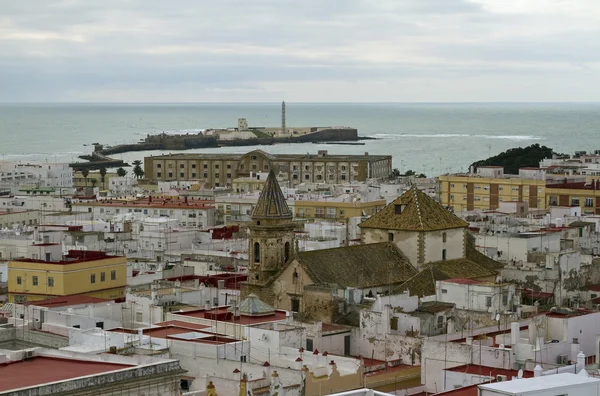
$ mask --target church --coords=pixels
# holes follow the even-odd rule
[[[478,252],[467,229],[468,224],[419,190],[413,187],[383,209],[360,224],[362,243],[354,246],[299,252],[294,237],[293,215],[279,186],[275,174],[271,170],[251,217],[249,245],[249,277],[242,289],[242,295],[256,294],[263,301],[277,308],[302,313],[305,319],[332,322],[347,312],[349,305],[360,304],[363,298],[383,294],[393,294],[408,290],[411,295],[427,296],[435,293],[435,280],[455,278],[494,280],[501,265]]]

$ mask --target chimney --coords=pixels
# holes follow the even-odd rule
[[[520,336],[519,338],[520,328],[520,324],[517,322],[511,322],[511,345],[515,346],[516,344],[517,346]]]
[[[271,376],[272,370],[270,363],[267,361],[266,360],[263,364],[263,369],[265,374],[265,378],[267,378]]]
[[[333,361],[335,360],[331,360],[328,366],[328,375],[331,376],[336,370],[337,372],[336,363]]]
[[[303,362],[302,358],[298,357],[295,361],[295,363],[296,369],[301,370],[303,363]]]
[[[216,389],[212,381],[209,381],[206,387],[206,396],[218,396]]]
[[[208,298],[206,301],[205,299],[205,307],[204,305],[205,310],[209,311],[211,308],[211,302]]]
[[[585,355],[581,350],[577,356],[576,365],[577,363],[577,370],[581,370],[585,369],[585,365],[586,357]]]
[[[283,385],[276,370],[274,370],[271,376],[270,395],[283,395]]]

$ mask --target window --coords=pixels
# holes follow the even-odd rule
[[[173,173],[171,172],[169,172],[168,175],[169,178],[172,178],[173,177]]]
[[[508,304],[508,294],[503,294],[502,297],[502,304],[503,306],[507,306]]]
[[[180,169],[184,169],[184,164],[180,164]]]
[[[254,245],[254,262],[258,263],[259,261],[260,263],[260,245],[257,241]]]
[[[219,169],[219,164],[215,164],[215,169]]]
[[[572,197],[571,200],[571,206],[580,206],[580,201],[579,197]]]
[[[157,168],[160,169],[161,168],[161,164],[157,164]]]
[[[486,299],[486,307],[491,307],[492,305],[492,298],[491,296],[487,296]]]
[[[447,289],[442,289],[442,294],[447,294]]]
[[[447,235],[445,231],[442,235],[442,240],[444,243],[447,242]]]
[[[300,300],[296,298],[292,298],[291,301],[291,311],[295,312],[299,312],[300,310]]]
[[[106,278],[106,274],[105,272],[101,272],[100,280],[101,282],[105,282]]]
[[[48,277],[47,281],[48,285],[48,287],[54,287],[54,281],[53,277]]]
[[[588,207],[593,207],[593,198],[585,198],[585,206]]]
[[[32,276],[32,282],[33,286],[37,286],[38,284],[38,276]]]
[[[390,323],[390,329],[393,330],[398,330],[398,317],[395,316],[391,318]]]
[[[389,234],[388,232],[388,241],[393,242],[394,240],[394,235],[391,231]]]
[[[204,164],[203,167],[203,169],[208,169],[208,165],[206,164]]]
[[[231,169],[231,165],[229,164],[227,164],[226,167],[227,169]]]
[[[90,283],[94,284],[96,281],[96,276],[95,274],[91,274],[90,277]]]
[[[157,177],[161,177],[161,172],[157,172]]]
[[[219,173],[216,173],[215,176],[215,178],[219,178]]]
[[[192,172],[191,175],[192,178],[196,178],[197,174],[194,172]]]
[[[207,173],[203,173],[203,178],[207,178],[208,176],[208,174]]]
[[[116,270],[112,270],[111,273],[111,280],[116,280]]]
[[[227,173],[226,176],[227,178],[231,178],[231,173]]]
[[[196,169],[196,164],[193,164],[191,165],[192,169]]]
[[[290,242],[286,242],[284,246],[284,262],[288,263],[287,262],[290,258]]]
[[[446,260],[446,249],[442,249],[442,260]]]
[[[307,173],[307,175],[305,175],[305,179],[308,180],[310,179],[310,177]]]
[[[442,316],[438,316],[437,321],[437,325],[438,329],[442,329],[444,326],[444,317]]]
[[[299,277],[298,273],[296,269],[294,269],[292,281],[293,284],[297,284],[297,281]]]
[[[17,284],[20,285],[22,284],[22,280],[21,276],[17,276]]]
[[[184,177],[184,173],[182,171],[180,174],[180,177]]]

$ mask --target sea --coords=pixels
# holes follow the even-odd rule
[[[363,141],[366,145],[339,145],[304,143],[189,150],[185,152],[246,152],[257,148],[270,153],[315,153],[321,149],[333,154],[380,154],[393,156],[393,166],[404,172],[409,169],[432,176],[450,172],[465,172],[472,162],[494,155],[511,148],[538,144],[548,146],[561,153],[571,153],[577,150],[600,150],[600,103],[458,103],[454,104],[366,103],[286,103],[286,123],[287,127],[320,126],[347,126],[357,128],[360,136],[375,138]],[[110,145],[138,142],[149,134],[168,133],[194,133],[202,129],[236,127],[238,118],[246,118],[250,126],[281,126],[281,103],[230,103],[124,104],[113,103],[93,104],[0,104],[0,159],[21,162],[77,162],[79,155],[91,153],[95,142]],[[120,154],[112,156],[128,162],[148,156],[177,152],[173,151],[145,151]]]

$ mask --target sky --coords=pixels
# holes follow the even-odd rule
[[[600,102],[600,1],[592,0],[171,0],[0,0],[0,102],[277,102],[283,100],[294,102]]]

